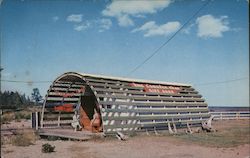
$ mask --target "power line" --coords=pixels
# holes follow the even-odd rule
[[[193,85],[197,86],[210,85],[219,84],[228,83],[238,81],[249,79],[249,77],[241,77],[243,78],[231,79],[232,80],[218,81],[213,82],[199,83]],[[32,84],[35,83],[33,84],[38,83],[51,83],[54,81],[32,81],[16,80],[1,80],[1,82],[6,82],[19,83],[23,83]]]
[[[186,21],[172,36],[165,42],[159,47],[147,58],[141,63],[135,67],[132,71],[131,71],[125,76],[128,76],[135,72],[137,70],[142,66],[155,55],[166,45],[182,30],[195,16],[209,4],[211,0],[209,0],[201,7]]]
[[[249,79],[249,77],[242,77],[244,78],[240,78],[229,80],[221,81],[211,82],[203,83],[193,84],[196,86],[201,86],[210,85],[221,84],[233,82],[238,81]]]
[[[51,83],[54,81],[31,81],[17,80],[1,80],[1,82],[6,82],[19,83],[25,83],[29,84],[38,83]]]

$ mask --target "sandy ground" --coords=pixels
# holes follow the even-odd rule
[[[49,141],[37,141],[36,144],[28,147],[18,147],[7,145],[2,149],[4,158],[55,158],[57,157],[64,158],[126,158],[130,157],[137,158],[150,158],[154,157],[161,158],[180,158],[217,158],[221,157],[226,158],[250,158],[249,151],[250,145],[248,144],[232,148],[222,148],[206,147],[193,144],[176,141],[170,138],[153,136],[138,136],[140,137],[135,137],[126,141],[111,140],[105,141],[88,141],[84,142],[62,141],[54,141],[48,142],[52,145],[56,146],[55,152],[51,153],[41,153],[41,145]]]
[[[18,147],[10,145],[6,145],[2,146],[2,158],[54,158],[58,157],[63,158],[129,158],[127,157],[136,158],[150,158],[154,157],[159,158],[250,158],[250,143],[234,147],[222,148],[205,146],[177,139],[173,136],[151,136],[141,135],[139,136],[132,137],[125,141],[120,141],[116,139],[98,139],[87,141],[82,142],[74,141],[53,141],[39,140],[34,143],[36,144],[26,147]],[[42,153],[41,150],[42,144],[49,143],[56,146],[55,152],[51,153]],[[227,122],[220,122],[216,124],[220,130],[224,127],[228,127],[231,124],[236,124],[240,122],[236,122],[229,121]],[[245,121],[244,124],[246,126],[248,122]]]

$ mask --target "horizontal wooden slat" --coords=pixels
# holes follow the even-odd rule
[[[133,96],[117,95],[110,95],[100,94],[96,94],[96,97],[107,98],[122,99],[129,99],[144,100],[160,100],[175,101],[197,101],[201,102],[205,101],[204,99],[200,98],[180,98],[168,97],[164,97],[148,96]]]
[[[55,120],[53,121],[58,120],[58,116],[52,116],[54,117],[50,116],[50,117],[45,115],[44,117],[44,121],[51,121]],[[73,116],[69,117],[60,117],[60,120],[71,120],[72,121],[73,120]]]
[[[165,113],[170,112],[209,112],[207,108],[139,108],[135,109],[103,109],[103,112],[123,112],[125,113],[130,112],[128,113],[133,112],[139,113],[144,112],[150,112],[154,113],[161,112],[167,112]]]
[[[62,97],[49,97],[48,96],[47,101],[62,101],[63,99]],[[64,97],[64,101],[77,101],[80,99],[78,98],[65,98]]]
[[[143,88],[141,87],[134,87],[130,86],[118,85],[107,84],[95,83],[88,83],[89,86],[99,87],[110,88],[108,87],[113,88],[119,88],[128,89],[143,90]]]
[[[77,82],[63,81],[57,81],[53,83],[65,84],[69,84],[82,85],[87,85],[83,82]]]
[[[113,80],[101,79],[87,78],[86,79],[86,80],[89,84],[89,82],[94,83],[102,83],[117,84],[124,84],[125,85],[129,83],[130,82],[126,82],[117,80]]]
[[[64,91],[62,92],[71,91],[69,92],[74,91],[74,92],[81,89],[79,88],[67,88],[57,87],[53,87],[49,90],[52,91]]]
[[[43,121],[43,125],[50,124],[58,124],[58,121]],[[60,124],[69,124],[73,122],[73,120],[62,120],[61,119]]]
[[[47,115],[45,114],[52,115],[58,115],[60,113],[62,115],[71,115],[72,114],[73,116],[74,112],[61,111],[61,112],[56,111],[50,112],[45,111],[44,114]]]
[[[130,88],[143,89],[143,87],[130,86],[130,85],[125,83],[125,84],[117,82],[115,83],[102,82],[100,83],[101,82],[96,82],[88,81],[87,84],[93,86],[107,86],[115,88]],[[188,87],[182,86],[168,85],[169,86],[178,87],[184,91],[194,91],[194,88],[187,86]],[[162,85],[160,84],[149,84],[152,85]]]
[[[104,125],[104,131],[105,133],[109,133],[108,130],[114,130],[112,129],[123,128],[141,128],[158,127],[167,126],[167,121],[165,122],[161,122],[155,123],[157,122],[152,122],[141,124],[140,123],[136,124],[122,124],[124,125],[120,124],[108,125]],[[198,120],[187,120],[175,121],[171,121],[169,122],[174,123],[182,125],[186,125],[187,123],[187,121],[190,125],[193,124],[201,123],[207,120],[208,119],[200,119]],[[142,129],[138,129],[140,130]],[[111,132],[113,131],[109,131]]]
[[[53,83],[53,87],[84,87],[84,85],[68,84],[57,83]]]
[[[164,102],[120,102],[104,101],[99,101],[99,104],[104,105],[124,105],[139,106],[207,106],[207,104],[203,102],[201,103],[184,103],[174,102],[170,103]]]
[[[48,92],[48,96],[52,96],[50,95],[54,96],[58,96],[67,95],[72,96],[70,95],[79,97],[82,95],[80,93],[66,92]]]
[[[193,97],[202,97],[201,95],[197,94],[177,94],[179,93],[175,94],[160,93],[148,92],[141,91],[127,90],[114,89],[100,88],[96,88],[92,89],[95,91],[99,94],[108,92],[109,93],[120,93],[133,94],[146,95],[150,95],[148,96],[152,95],[159,96],[157,95],[162,96],[178,96]]]
[[[203,113],[205,114],[187,114],[171,115],[155,115],[139,116],[113,116],[111,117],[107,116],[103,116],[103,120],[148,120],[165,119],[170,119],[174,118],[178,119],[185,118],[202,117],[207,117],[211,115],[207,113]]]
[[[112,89],[124,91],[124,92],[129,91],[134,91],[143,92],[144,88],[140,87],[136,87],[122,86],[111,85],[111,86],[109,85],[101,84],[101,86],[92,84],[92,85],[90,84],[93,90],[95,91],[95,89],[107,89],[111,88]],[[177,94],[179,93],[180,94],[198,94],[198,91],[192,90],[193,91],[185,90],[179,90]],[[167,95],[171,94],[172,93],[167,94],[169,93],[164,93]],[[163,93],[155,93],[158,94],[165,94]],[[103,88],[100,88],[101,87]]]
[[[100,79],[86,78],[86,81],[88,81],[88,83],[101,83],[116,84],[121,84],[126,86],[130,86],[128,85],[132,82],[119,81],[119,80],[116,81],[114,80]],[[191,86],[187,86],[181,85],[183,86],[171,84],[158,84],[146,83],[146,82],[143,84],[157,85],[172,86],[183,88],[191,88]],[[133,83],[137,83],[139,82],[135,82]]]

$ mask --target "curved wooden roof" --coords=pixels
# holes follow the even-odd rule
[[[80,96],[90,94],[95,96],[101,110],[104,133],[113,133],[117,131],[123,131],[127,132],[139,130],[152,129],[167,129],[168,122],[174,123],[178,126],[184,126],[187,122],[190,124],[199,125],[210,116],[206,102],[198,92],[191,85],[178,83],[155,81],[133,79],[117,77],[110,77],[106,76],[72,72],[67,72],[58,77],[52,84],[49,89],[46,97],[46,101],[44,105],[44,109],[49,108],[51,103],[55,104],[64,101],[68,103],[76,103],[81,102]],[[88,93],[82,93],[80,88],[84,86],[87,89]],[[58,91],[62,93],[70,93],[69,97],[63,97]]]

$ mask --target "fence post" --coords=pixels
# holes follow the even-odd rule
[[[39,122],[38,116],[38,112],[35,112],[36,124],[35,129],[38,130],[38,120]]]
[[[60,110],[58,117],[58,128],[60,126],[60,122],[61,112]]]
[[[236,112],[236,118],[238,121],[240,113],[238,112]]]
[[[223,119],[222,115],[222,111],[220,114],[220,119],[222,120]]]

